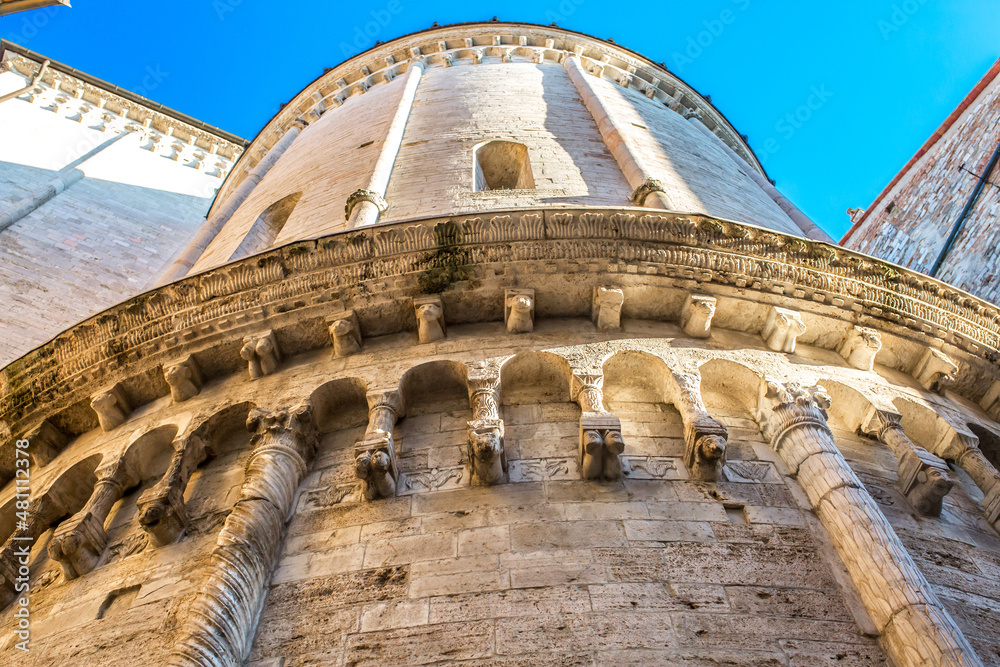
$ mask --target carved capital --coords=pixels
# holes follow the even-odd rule
[[[99,517],[90,512],[80,512],[58,526],[47,548],[49,556],[59,563],[67,580],[74,579],[91,571],[97,566],[107,545],[108,537],[103,526],[103,517]]]
[[[605,413],[606,411],[603,405],[603,387],[604,377],[601,372],[574,371],[571,380],[571,399],[579,404],[583,412]]]
[[[200,391],[203,383],[203,379],[198,364],[193,356],[189,355],[183,359],[172,363],[164,364],[163,369],[165,379],[170,388],[171,395],[174,402],[183,402],[197,395]]]
[[[326,321],[333,345],[335,357],[345,357],[360,352],[362,339],[359,325],[355,310],[344,310],[327,317]]]
[[[799,313],[785,308],[771,307],[762,334],[768,348],[774,351],[788,353],[794,353],[797,339],[806,329]]]
[[[509,333],[529,333],[533,331],[533,323],[535,315],[535,293],[533,289],[525,289],[507,288],[505,292],[505,324]]]
[[[622,437],[620,421],[611,413],[584,413],[580,418],[579,447],[581,473],[584,479],[599,479],[612,480],[619,479],[622,474],[622,465],[621,458],[625,444]]]
[[[772,448],[780,452],[783,442],[791,431],[800,428],[816,428],[829,435],[826,409],[831,405],[831,399],[822,387],[818,386],[805,387],[795,382],[783,382],[771,377],[765,377],[761,385],[756,418],[764,435],[770,440]],[[783,457],[795,473],[801,460],[792,453],[787,454],[783,453]],[[808,452],[803,451],[801,455],[806,456]]]
[[[695,294],[688,294],[681,311],[680,325],[682,329],[687,336],[694,338],[706,338],[710,337],[712,320],[716,311],[716,298],[711,296]]]
[[[913,375],[922,387],[930,391],[940,391],[954,382],[958,367],[949,357],[939,350],[932,348],[927,348],[914,369]]]
[[[839,350],[840,355],[846,360],[851,367],[861,370],[872,371],[875,357],[882,347],[880,333],[876,330],[868,327],[854,326],[848,333]]]
[[[620,320],[624,299],[623,291],[619,288],[595,286],[593,292],[592,310],[591,317],[599,331],[620,330]]]
[[[28,453],[35,465],[43,468],[61,452],[69,441],[70,437],[54,425],[49,420],[44,420],[24,436],[29,442]]]
[[[440,298],[435,296],[414,297],[413,302],[417,323],[419,343],[426,343],[444,339],[446,334],[446,329],[443,306]]]
[[[369,408],[369,422],[367,432],[369,434],[378,432],[391,434],[397,420],[405,416],[405,406],[401,392],[397,388],[388,390],[375,390],[367,392],[366,397]]]
[[[477,376],[470,373],[468,384],[469,397],[474,419],[479,420],[499,420],[499,403],[500,381],[499,375],[483,375]]]
[[[373,204],[380,213],[384,213],[388,208],[388,204],[381,194],[375,191],[366,189],[359,189],[348,196],[345,207],[345,220],[349,220],[354,209],[360,202],[367,202]]]
[[[651,178],[647,178],[642,184],[635,189],[630,198],[631,202],[639,206],[643,206],[646,199],[654,192],[665,193],[665,189],[661,181]]]
[[[504,425],[501,419],[475,419],[468,422],[468,451],[469,459],[472,465],[472,478],[473,484],[484,485],[491,485],[503,482],[508,469],[505,451],[504,438]]]
[[[272,330],[268,330],[262,333],[245,336],[243,340],[243,345],[240,352],[241,357],[248,362],[248,368],[251,380],[255,380],[272,374],[277,371],[281,359],[281,355],[277,340]]]
[[[125,421],[131,412],[131,405],[123,388],[119,383],[112,387],[101,391],[93,395],[91,399],[91,406],[97,415],[102,431],[111,431]]]
[[[885,442],[885,436],[887,431],[895,429],[902,432],[901,419],[901,414],[894,412],[877,408],[871,406],[862,421],[860,429],[863,433],[874,437],[881,441]]]

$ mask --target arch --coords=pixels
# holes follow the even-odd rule
[[[468,404],[468,370],[464,363],[447,360],[438,360],[421,364],[406,371],[400,381],[400,391],[408,414],[418,414],[431,411],[437,411],[436,405],[458,401]]]
[[[757,409],[759,397],[761,378],[755,371],[744,365],[734,361],[723,359],[712,359],[699,366],[702,397],[706,406],[731,412],[753,415]]]
[[[564,401],[570,401],[570,380],[572,373],[569,362],[562,356],[549,352],[528,351],[516,354],[505,361],[500,368],[502,400],[506,404]]]
[[[829,426],[849,431],[857,431],[862,425],[862,421],[868,413],[869,408],[873,406],[872,401],[859,391],[836,381],[830,380],[825,380],[820,383],[831,398],[831,407],[827,410]]]
[[[901,425],[904,431],[914,443],[932,451],[938,451],[936,445],[947,436],[955,436],[955,428],[945,419],[931,408],[906,398],[898,397],[891,402],[901,416]]]
[[[316,388],[310,396],[316,428],[322,433],[366,425],[368,418],[368,407],[366,398],[367,384],[360,378],[350,377],[329,381]]]
[[[230,437],[233,433],[243,434],[246,430],[246,422],[249,412],[256,407],[255,403],[248,401],[226,406],[218,410],[194,428],[192,434],[200,438],[205,444],[208,455],[212,457],[219,456],[228,452],[231,448],[226,445],[234,439]],[[246,440],[240,437],[239,441]]]
[[[523,144],[511,141],[495,140],[480,144],[474,148],[474,188],[475,192],[514,189],[534,189],[535,185],[529,159],[528,148]]]
[[[55,478],[40,495],[49,499],[59,514],[50,518],[53,524],[79,511],[86,503],[90,497],[97,483],[96,470],[103,461],[104,457],[100,454],[93,454],[73,464]]]
[[[286,196],[267,207],[256,219],[239,245],[230,257],[229,262],[238,259],[264,251],[272,245],[280,233],[301,197],[303,193],[300,191]]]
[[[133,466],[137,473],[140,482],[161,476],[168,467],[174,451],[173,442],[179,430],[176,424],[164,424],[148,430],[133,438],[121,456],[128,465]]]
[[[604,393],[605,401],[613,401],[663,403],[669,402],[671,371],[664,360],[652,353],[635,350],[624,350],[614,354],[604,361],[603,367],[604,375]]]

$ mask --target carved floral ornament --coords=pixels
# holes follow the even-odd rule
[[[683,115],[698,117],[726,144],[751,165],[758,165],[757,160],[736,131],[708,101],[669,72],[632,53],[600,40],[550,27],[519,24],[492,23],[441,29],[400,38],[379,46],[334,68],[299,93],[260,133],[253,150],[247,150],[220,191],[219,201],[224,201],[264,155],[257,148],[266,138],[283,135],[298,117],[317,118],[331,108],[339,107],[350,97],[364,94],[376,86],[393,81],[407,70],[410,64],[417,62],[425,67],[450,67],[463,63],[474,65],[484,62],[484,58],[498,63],[550,61],[560,63],[568,56],[577,55],[591,74],[609,79],[624,87],[633,89]],[[643,199],[655,188],[636,195]]]
[[[698,292],[707,309],[697,324],[709,334],[710,293],[736,288],[744,293],[781,294],[799,310],[854,322],[863,316],[866,324],[922,344],[930,337],[938,338],[961,368],[950,389],[978,402],[982,397],[974,393],[990,386],[1000,352],[1000,316],[995,307],[941,286],[931,279],[846,250],[745,225],[698,215],[651,214],[635,209],[588,209],[572,211],[521,210],[486,217],[458,216],[346,232],[282,247],[139,295],[83,322],[2,370],[0,417],[19,433],[122,380],[122,368],[132,376],[154,371],[162,375],[181,360],[230,338],[245,355],[237,361],[264,376],[280,370],[280,348],[261,342],[276,321],[291,326],[304,317],[333,317],[339,304],[364,290],[377,293],[370,307],[420,295],[422,278],[455,268],[440,259],[439,248],[460,249],[470,271],[490,262],[532,262],[559,270],[595,259],[610,260],[600,272],[598,285],[614,285],[632,272],[651,285],[676,289],[677,281],[699,280]],[[356,348],[358,312],[333,319],[311,347]],[[534,293],[518,286],[525,312],[507,321],[515,332],[527,330],[534,316]],[[409,310],[409,319],[424,314],[430,339],[440,335],[429,312]],[[368,288],[389,278],[399,286],[397,293]],[[176,384],[184,396],[198,387]],[[492,291],[481,299],[506,299]]]

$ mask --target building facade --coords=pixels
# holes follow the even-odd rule
[[[378,46],[323,74],[282,108],[233,165],[202,225],[180,236],[149,291],[138,290],[9,363],[0,373],[0,599],[4,664],[335,665],[1000,665],[1000,315],[995,306],[917,273],[836,245],[774,188],[742,137],[711,104],[670,72],[619,45],[554,27],[490,22],[432,28]]]
[[[841,241],[842,245],[933,276],[993,303],[1000,303],[1000,225],[997,221],[1000,210],[1000,171],[997,167],[1000,150],[1000,60],[998,60],[935,132],[884,189],[867,209],[851,210],[853,225]]]

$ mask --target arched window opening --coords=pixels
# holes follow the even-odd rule
[[[242,241],[230,258],[231,261],[261,252],[271,246],[284,226],[302,195],[301,191],[287,196],[272,204],[259,215]]]
[[[535,187],[526,145],[508,141],[490,141],[476,148],[474,158],[474,178],[475,192],[484,191],[514,189],[534,189]]]

